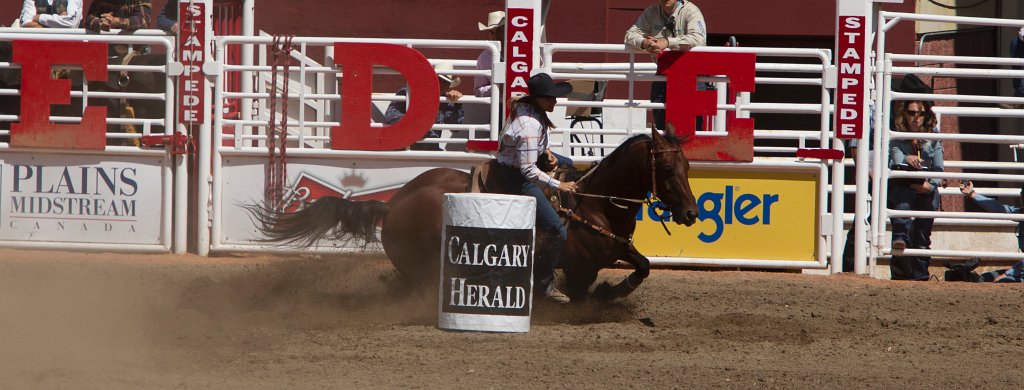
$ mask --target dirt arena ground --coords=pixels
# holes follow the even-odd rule
[[[844,388],[1019,388],[1024,349],[1024,285],[890,282],[852,276],[816,276],[778,273],[657,270],[635,295],[619,303],[535,307],[532,332],[525,334],[450,333],[435,328],[436,307],[426,294],[404,291],[386,259],[374,258],[335,258],[268,256],[201,258],[196,256],[146,255],[0,250],[0,389],[199,389],[362,388],[776,388],[795,389]],[[611,270],[604,277],[620,277],[624,270]]]

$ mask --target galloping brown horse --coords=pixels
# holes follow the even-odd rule
[[[604,283],[594,290],[592,297],[606,300],[629,295],[649,274],[649,260],[635,249],[631,239],[642,200],[650,193],[669,208],[674,223],[692,225],[697,217],[696,201],[688,183],[689,163],[671,132],[664,136],[654,130],[651,137],[640,135],[628,139],[578,182],[578,193],[570,199],[571,213],[577,216],[568,226],[568,239],[561,257],[568,288],[566,292],[576,302],[584,300],[599,271],[618,260],[625,260],[635,267],[635,271],[615,285]],[[454,169],[438,168],[423,173],[405,185],[386,203],[378,201],[351,201],[335,197],[321,198],[295,213],[276,213],[254,205],[250,210],[263,227],[268,241],[310,244],[326,236],[338,238],[355,236],[376,241],[376,226],[382,222],[380,237],[385,253],[401,274],[413,280],[435,285],[438,281],[439,263],[437,256],[441,251],[442,194],[467,192],[469,174]]]

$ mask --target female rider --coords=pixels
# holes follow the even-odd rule
[[[553,163],[554,157],[548,148],[548,131],[553,125],[546,113],[553,111],[557,97],[564,97],[573,90],[567,82],[554,83],[548,74],[540,73],[531,77],[527,83],[529,95],[512,104],[510,121],[500,139],[497,161],[502,168],[501,180],[514,194],[530,196],[536,198],[536,229],[538,233],[538,244],[535,251],[534,274],[534,293],[556,303],[567,303],[570,299],[554,287],[554,270],[558,264],[561,250],[568,235],[556,212],[549,203],[540,186],[571,193],[576,190],[575,182],[559,182],[537,167],[538,159]]]

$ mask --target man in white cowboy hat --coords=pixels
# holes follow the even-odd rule
[[[495,11],[488,14],[487,20],[486,24],[478,22],[479,29],[488,33],[489,40],[499,42],[499,47],[503,43],[505,31],[506,15],[504,11]],[[474,94],[479,97],[484,97],[491,96],[492,82],[490,77],[484,76],[476,76],[474,79]],[[478,57],[476,68],[479,70],[491,70],[493,59],[492,53],[488,50],[484,50]]]
[[[464,95],[455,88],[461,83],[461,78],[450,74],[454,68],[452,63],[447,61],[440,61],[434,65],[435,72],[438,74],[440,93],[444,95],[444,99],[440,104],[434,124],[462,124],[464,120],[464,113],[462,104],[456,102]],[[389,104],[385,114],[384,123],[390,125],[398,122],[406,113],[406,102],[395,101]],[[436,143],[416,143],[409,148],[413,150],[441,151],[440,145]],[[425,138],[440,138],[442,133],[438,130],[430,130],[425,134]],[[399,96],[407,96],[408,92],[407,88],[403,87],[395,93]]]

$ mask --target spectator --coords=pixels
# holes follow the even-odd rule
[[[149,28],[152,9],[150,0],[93,0],[85,17],[85,28],[94,31],[108,31],[113,28],[131,31]]]
[[[557,97],[567,96],[573,89],[567,82],[555,83],[547,73],[539,73],[528,80],[529,95],[520,99],[512,105],[509,124],[500,137],[497,162],[501,168],[497,172],[506,188],[515,189],[513,195],[524,195],[536,198],[536,229],[539,243],[535,251],[534,282],[534,293],[541,298],[558,303],[569,303],[569,298],[554,287],[554,271],[558,264],[562,248],[567,238],[567,232],[559,217],[540,188],[544,187],[570,193],[576,190],[575,182],[561,182],[551,177],[538,168],[541,159],[547,160],[549,164],[553,158],[548,152],[549,129],[554,126],[546,114],[553,111]]]
[[[925,280],[929,278],[928,267],[930,263],[930,256],[902,256],[902,251],[908,247],[916,249],[929,249],[931,242],[930,237],[934,220],[929,218],[892,217],[892,248],[894,252],[890,264],[891,275],[893,280]],[[940,172],[944,170],[943,155],[943,148],[941,140],[904,139],[893,139],[890,143],[890,169]],[[940,207],[938,190],[940,183],[938,179],[912,179],[891,179],[888,186],[888,208],[903,211],[911,210],[924,211],[936,211]],[[937,120],[930,102],[918,101],[902,101],[896,106],[895,115],[894,130],[899,132],[920,133],[938,133]]]
[[[1022,213],[1023,209],[1020,207],[1007,205],[1003,204],[992,198],[987,197],[976,192],[971,181],[960,182],[960,191],[966,197],[972,200],[988,212],[1014,214]],[[1024,282],[1024,259],[1014,264],[1011,268],[994,270],[982,273],[980,276],[981,281],[988,282]],[[1016,231],[1018,242],[1018,249],[1024,252],[1024,220],[1018,223]],[[1020,198],[1024,206],[1024,186],[1021,186]]]
[[[24,0],[20,20],[21,27],[30,28],[77,28],[82,20],[82,16],[83,4],[82,0]]]
[[[992,198],[987,197],[976,192],[971,181],[960,182],[960,190],[963,195],[969,199],[973,200],[977,204],[986,211],[996,213],[1017,214],[1023,211],[1021,207],[1006,205]],[[1024,252],[1024,225],[1024,221],[1020,221],[1018,225],[1016,233],[1018,238],[1018,247]],[[1021,200],[1024,201],[1024,186],[1021,187]]]
[[[461,83],[461,78],[438,74],[440,91],[448,101],[440,103],[437,115],[434,124],[462,124],[464,120],[464,113],[462,104],[456,102],[464,95],[455,88]],[[406,113],[406,102],[396,102],[390,103],[385,113],[385,124],[391,125],[402,119]],[[438,151],[442,150],[439,144],[429,143],[418,143],[411,146],[410,150],[421,150]],[[453,65],[449,62],[439,62],[434,66],[435,70],[440,72],[453,70]],[[424,138],[441,138],[440,130],[429,130]],[[407,88],[402,88],[395,93],[399,96],[408,96]]]
[[[900,83],[895,87],[894,91],[903,93],[924,94],[928,94],[932,93],[932,89],[914,74],[909,74],[900,80]],[[843,254],[843,264],[842,268],[843,272],[852,272],[854,269],[854,238],[855,230],[851,228],[848,232]],[[873,146],[871,142],[875,128],[874,107],[872,106],[869,112],[869,132],[867,145],[869,150],[873,150]],[[857,149],[860,143],[860,139],[850,139],[848,145],[850,150],[848,156],[857,157]],[[890,128],[895,128],[895,118],[890,118]],[[869,153],[869,165],[873,160],[874,155]],[[895,108],[895,101],[891,108]],[[872,187],[869,185],[869,194]],[[896,110],[889,110],[892,112]]]
[[[158,28],[170,34],[174,35],[178,33],[178,9],[179,2],[176,0],[168,0],[164,7],[161,11],[157,18],[156,24]]]
[[[697,6],[688,0],[658,0],[656,4],[648,7],[626,33],[625,38],[625,44],[630,47],[651,53],[652,59],[657,62],[659,53],[665,50],[680,51],[684,52],[693,48],[706,45],[706,25],[701,12]],[[650,98],[651,102],[665,103],[666,83],[659,81],[652,83]],[[653,114],[655,126],[659,129],[665,130],[665,110],[654,110]]]
[[[488,14],[486,25],[478,22],[478,26],[481,31],[486,31],[488,35],[488,40],[499,42],[499,54],[504,40],[505,28],[505,19],[506,15],[504,11],[495,11]],[[478,97],[487,97],[491,96],[492,84],[492,79],[488,76],[474,76],[474,94]],[[491,50],[484,50],[479,55],[477,61],[476,68],[480,70],[491,70],[493,60],[493,56]]]

